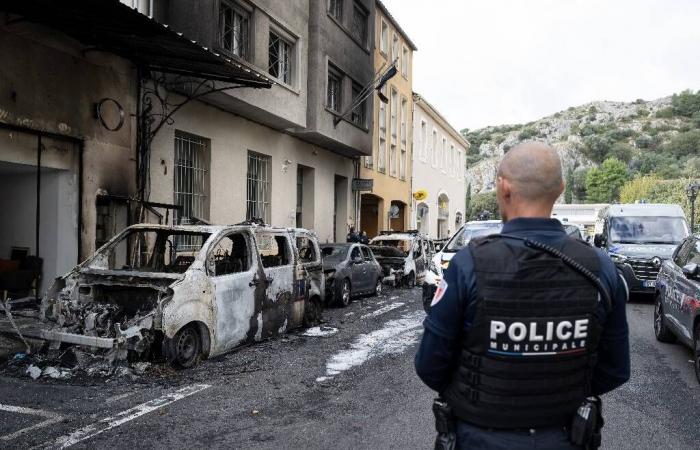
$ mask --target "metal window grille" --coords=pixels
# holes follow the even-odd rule
[[[243,10],[224,0],[220,5],[220,45],[227,51],[244,59],[248,59],[249,35],[249,14]]]
[[[399,58],[399,39],[396,33],[393,34],[392,49],[392,54],[391,58],[392,62],[393,62]]]
[[[303,168],[297,168],[297,178],[296,213],[296,227],[301,228],[303,223],[302,219],[303,203],[303,185],[304,177]]]
[[[351,116],[351,121],[357,125],[361,126],[365,126],[366,118],[366,101],[363,101],[352,111]],[[359,84],[353,82],[352,91],[353,101],[359,97],[363,90],[363,87]]]
[[[271,157],[253,152],[248,151],[247,179],[246,219],[261,218],[267,223],[270,223],[271,174]]]
[[[269,32],[269,63],[268,70],[269,74],[287,84],[291,84],[292,73],[291,66],[291,44],[273,32]]]
[[[351,31],[352,35],[361,43],[364,45],[367,41],[368,27],[368,13],[362,6],[357,3],[355,3],[353,10],[353,19]]]
[[[329,0],[329,7],[328,11],[330,15],[337,19],[337,20],[342,22],[343,12],[343,0]]]
[[[428,148],[427,125],[425,121],[421,121],[421,141],[420,145],[421,159],[425,160],[427,158]]]
[[[338,72],[329,67],[328,75],[327,98],[327,107],[334,111],[340,112],[342,103],[341,81],[341,77]]]
[[[183,224],[192,223],[192,217],[208,220],[209,204],[208,188],[209,184],[209,148],[208,139],[178,132],[175,137],[174,186],[175,203],[183,208],[175,213],[176,223]],[[201,247],[201,236],[178,236],[176,244],[180,251],[196,250]]]
[[[390,148],[390,158],[389,162],[390,174],[391,176],[396,177],[397,173],[397,159],[396,145],[392,144]]]
[[[432,163],[433,167],[437,167],[438,163],[438,135],[436,130],[433,130],[432,139],[432,144],[431,148],[432,154]]]
[[[378,165],[378,170],[383,173],[386,171],[386,138],[381,136],[380,135],[379,142]]]

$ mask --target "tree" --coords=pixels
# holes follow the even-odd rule
[[[573,176],[572,193],[577,202],[585,202],[587,194],[586,191],[586,180],[587,174],[590,169],[583,167],[585,168],[580,168],[574,171]]]
[[[652,175],[648,175],[635,178],[626,182],[620,191],[620,203],[632,203],[645,201],[649,201],[651,192],[653,188],[659,181],[658,177]]]
[[[573,171],[574,170],[570,169],[567,171],[566,178],[564,196],[564,200],[566,204],[571,204],[573,199],[573,183],[574,185],[573,176]]]
[[[597,163],[604,161],[609,153],[614,141],[607,136],[591,135],[584,138],[584,145],[582,151],[589,159]]]
[[[700,111],[700,91],[694,94],[692,90],[686,90],[672,96],[672,109],[675,114],[686,117],[692,117],[694,113]]]
[[[478,193],[471,196],[469,216],[473,221],[478,214],[484,211],[488,211],[492,214],[494,219],[500,218],[500,214],[495,190],[490,192]]]
[[[470,215],[471,199],[472,186],[469,182],[467,186],[465,205],[465,211],[468,217]]]
[[[628,144],[621,142],[617,142],[612,145],[608,154],[608,157],[612,157],[620,160],[626,163],[628,163],[632,160],[633,150]]]
[[[686,132],[680,133],[676,135],[667,143],[663,146],[663,150],[676,156],[700,155],[700,130],[692,130]]]
[[[608,158],[602,163],[600,167],[591,169],[587,174],[586,181],[587,201],[590,203],[611,203],[616,201],[619,197],[620,188],[624,185],[628,178],[627,166],[622,162],[615,158]]]

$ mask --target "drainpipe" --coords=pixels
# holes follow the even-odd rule
[[[40,258],[40,212],[41,202],[40,198],[41,194],[41,165],[42,143],[42,136],[40,133],[37,137],[37,165],[36,188],[36,202],[35,221],[36,219],[35,228],[35,256]]]

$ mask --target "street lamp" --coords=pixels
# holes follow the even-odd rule
[[[695,217],[695,203],[698,193],[700,189],[700,183],[692,183],[687,186],[686,191],[687,196],[689,201],[691,205],[691,233],[694,233]]]

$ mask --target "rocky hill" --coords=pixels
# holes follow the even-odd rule
[[[468,158],[467,172],[472,194],[490,192],[495,188],[496,168],[503,155],[517,143],[530,140],[544,141],[556,148],[561,156],[564,171],[569,180],[579,179],[578,197],[584,196],[585,172],[611,156],[627,163],[630,173],[657,174],[663,178],[676,178],[688,175],[688,170],[700,169],[700,93],[685,92],[651,101],[639,100],[631,103],[604,101],[598,101],[567,109],[528,124],[493,126],[471,131],[466,129],[461,132],[472,144]]]

